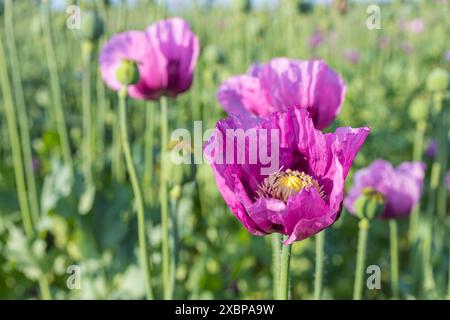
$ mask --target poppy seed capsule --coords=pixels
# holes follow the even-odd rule
[[[361,194],[355,202],[354,205],[354,210],[357,217],[361,219],[365,219],[372,220],[383,213],[385,206],[386,201],[385,197],[382,193],[378,192],[372,188],[369,187],[364,189]]]
[[[439,68],[435,68],[428,76],[426,82],[426,86],[428,90],[432,92],[437,91],[443,91],[447,89],[449,85],[449,76],[447,71],[446,70]]]
[[[123,60],[118,67],[116,71],[116,77],[117,79],[121,84],[126,86],[135,84],[139,82],[139,70],[137,66],[136,62],[129,60]]]
[[[81,22],[80,35],[83,40],[94,41],[98,40],[103,33],[104,29],[103,21],[99,15],[97,11],[86,11],[82,13]]]
[[[417,121],[426,120],[428,116],[429,111],[429,107],[427,101],[421,98],[418,98],[413,101],[410,107],[409,112],[410,118],[415,121]]]

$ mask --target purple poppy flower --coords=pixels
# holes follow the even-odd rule
[[[408,26],[408,30],[412,33],[419,33],[423,32],[424,28],[424,23],[423,19],[419,18],[415,18],[417,19],[410,20]]]
[[[344,100],[346,87],[341,77],[324,62],[317,60],[302,61],[283,58],[277,58],[262,66],[258,67],[257,72],[233,77],[223,82],[219,89],[217,97],[219,102],[229,115],[240,115],[264,117],[278,111],[286,111],[291,108],[306,108],[313,119],[316,128],[321,129],[325,128],[331,124],[337,115]]]
[[[358,64],[361,56],[358,50],[354,49],[348,49],[343,52],[343,59],[353,64]]]
[[[407,42],[406,42],[401,45],[401,48],[405,54],[409,54],[413,53],[414,49],[413,45],[411,43]]]
[[[312,120],[306,110],[293,108],[286,112],[277,112],[265,118],[251,118],[244,116],[232,116],[217,123],[215,133],[204,146],[204,153],[212,168],[220,192],[232,212],[248,231],[259,236],[276,232],[289,236],[284,244],[289,244],[309,237],[332,225],[340,215],[344,192],[344,183],[352,162],[370,131],[369,128],[352,128],[348,127],[338,128],[335,133],[323,133],[315,128]],[[265,148],[270,149],[271,156],[277,154],[278,165],[267,175],[262,173],[267,167],[267,161],[251,161],[252,156],[266,152]],[[244,146],[234,143],[239,131],[244,131],[248,135],[246,139],[248,143]],[[224,161],[223,156],[233,154],[232,161]],[[258,151],[251,147],[252,141],[261,147]],[[245,161],[239,161],[239,152],[244,152],[240,159]]]
[[[324,36],[322,32],[320,31],[315,31],[311,36],[309,39],[309,47],[313,49],[318,47],[323,44],[324,40]]]
[[[437,141],[434,139],[430,139],[428,142],[425,152],[426,156],[431,159],[434,159],[437,153],[438,149]]]
[[[137,63],[140,75],[139,83],[129,86],[129,96],[138,99],[158,99],[161,95],[175,96],[188,90],[191,85],[199,51],[199,42],[195,34],[191,32],[188,23],[180,18],[176,17],[157,22],[149,27],[144,31],[130,31],[121,33],[114,36],[105,44],[100,55],[100,65],[102,78],[110,88],[117,91],[121,89],[122,85],[117,79],[116,74],[117,69],[123,60],[130,60]]]
[[[381,36],[378,40],[378,46],[383,49],[388,47],[390,44],[390,38],[387,36]]]
[[[447,50],[444,55],[444,59],[447,61],[450,61],[450,50]]]
[[[420,162],[404,162],[395,168],[388,162],[383,160],[375,160],[369,167],[362,169],[355,173],[352,186],[344,202],[345,207],[353,214],[356,214],[354,208],[355,202],[364,190],[373,190],[382,194],[386,198],[385,209],[379,218],[397,218],[409,215],[417,204],[420,198],[423,187],[425,165]]]

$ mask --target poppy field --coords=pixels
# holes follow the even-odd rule
[[[0,0],[0,299],[327,299],[383,300],[396,299],[450,299],[450,19],[450,1],[322,1],[292,0],[254,1],[246,0],[218,1]]]

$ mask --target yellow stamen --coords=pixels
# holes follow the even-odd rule
[[[298,193],[303,189],[307,190],[311,187],[315,188],[323,198],[323,192],[321,187],[315,179],[303,172],[288,170],[284,171],[278,171],[266,178],[264,180],[260,185],[257,192],[259,197],[275,198],[287,202],[291,196]]]

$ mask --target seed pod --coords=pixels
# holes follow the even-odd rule
[[[359,198],[355,201],[354,205],[356,216],[361,219],[365,219],[372,220],[383,213],[385,206],[385,196],[379,192],[371,188],[366,188],[362,193]]]
[[[103,33],[104,27],[103,21],[97,11],[93,10],[90,10],[82,12],[81,17],[81,24],[80,35],[83,40],[92,41],[92,42],[98,40]]]
[[[123,60],[119,66],[116,71],[116,75],[117,79],[122,85],[126,86],[130,85],[135,84],[139,81],[140,77],[139,74],[139,70],[137,66],[136,62],[129,60]]]
[[[435,68],[428,76],[426,82],[426,86],[428,90],[432,92],[439,91],[443,91],[447,89],[449,85],[449,75],[447,71],[443,69],[439,68]]]
[[[409,114],[411,119],[417,122],[417,121],[426,120],[428,116],[429,112],[429,108],[428,104],[426,100],[422,98],[416,98],[412,103],[409,109]]]

